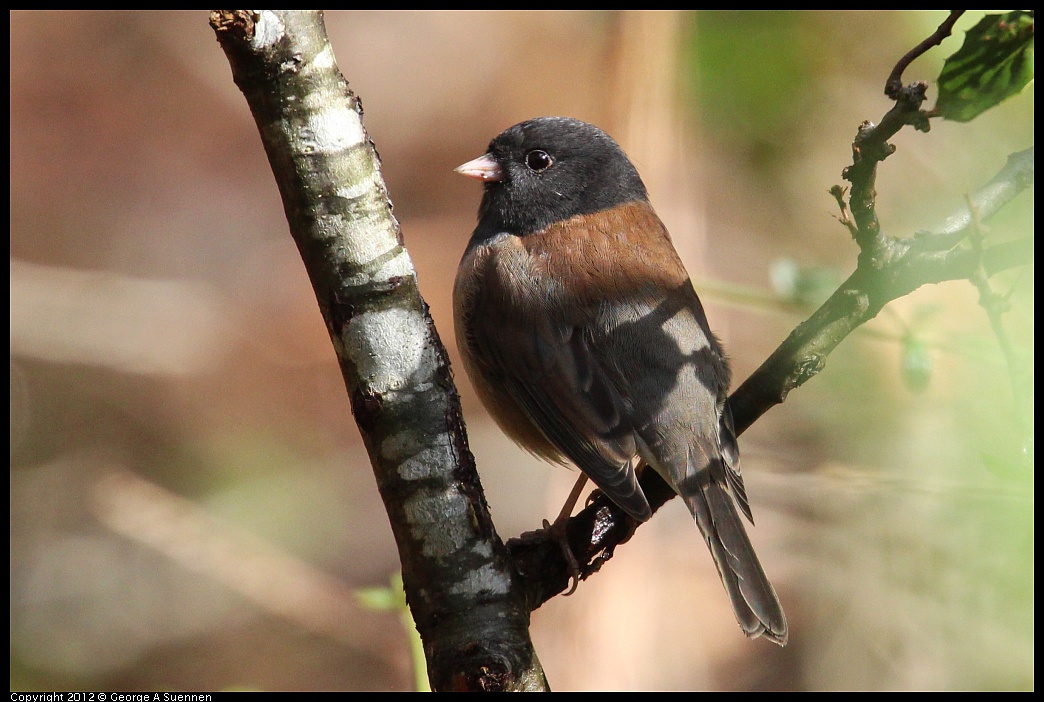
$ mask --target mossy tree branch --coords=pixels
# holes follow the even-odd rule
[[[379,159],[362,123],[362,106],[337,68],[320,11],[214,11],[210,20],[254,117],[279,188],[290,230],[306,267],[342,370],[354,415],[367,448],[398,547],[407,599],[424,643],[431,683],[436,690],[545,690],[546,681],[528,635],[530,608],[521,600],[507,552],[491,520],[467,440],[446,353],[424,302],[381,176]]]

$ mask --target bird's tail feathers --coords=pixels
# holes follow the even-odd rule
[[[788,635],[786,618],[774,590],[757,558],[732,497],[721,484],[709,478],[713,471],[701,470],[698,474],[698,488],[683,496],[701,532],[706,540],[734,609],[738,621],[745,634],[752,638],[763,636],[782,646],[786,644]]]

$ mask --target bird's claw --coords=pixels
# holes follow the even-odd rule
[[[567,564],[567,569],[570,585],[564,596],[571,596],[578,589],[581,573],[580,566],[570,546],[566,529],[568,520],[558,520],[553,524],[544,519],[542,523],[543,531],[552,539],[558,543]]]

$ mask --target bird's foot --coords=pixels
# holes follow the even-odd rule
[[[573,552],[568,540],[567,527],[570,516],[566,515],[564,519],[560,517],[552,523],[547,520],[543,520],[541,529],[525,532],[511,541],[527,544],[541,543],[552,541],[558,545],[566,562],[567,574],[569,578],[569,588],[563,595],[568,596],[574,593],[577,589],[582,572],[578,561]]]

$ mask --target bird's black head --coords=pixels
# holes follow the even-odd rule
[[[632,201],[647,201],[647,191],[637,171],[617,143],[599,128],[579,120],[562,117],[542,117],[523,122],[506,130],[491,141],[486,158],[491,158],[499,168],[495,178],[488,178],[479,212],[479,229],[487,233],[506,232],[522,235],[544,230],[553,223],[581,214],[590,214]]]

